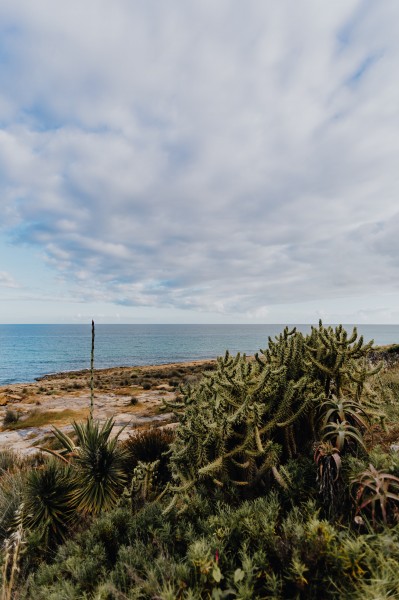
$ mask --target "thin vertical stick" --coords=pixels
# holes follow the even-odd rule
[[[92,320],[92,324],[91,347],[91,353],[90,376],[90,419],[94,418],[93,417],[94,405],[94,347],[95,333],[95,329],[94,320]]]

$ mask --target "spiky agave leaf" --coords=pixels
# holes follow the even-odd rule
[[[53,426],[53,431],[55,436],[59,441],[62,444],[63,448],[62,454],[65,454],[65,452],[74,453],[72,452],[76,451],[76,446],[73,440],[66,434],[59,429],[57,427]]]

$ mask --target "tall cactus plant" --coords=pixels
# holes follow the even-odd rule
[[[373,342],[365,345],[362,338],[357,339],[356,330],[349,336],[342,326],[325,328],[321,322],[307,336],[287,328],[273,340],[269,338],[268,348],[259,352],[252,360],[238,353],[234,358],[228,353],[217,361],[217,370],[204,376],[198,386],[184,388],[180,401],[169,405],[177,414],[180,422],[171,455],[171,463],[175,481],[174,492],[183,493],[201,483],[210,486],[234,486],[239,490],[248,490],[267,485],[274,479],[285,485],[284,462],[301,452],[309,452],[315,442],[321,440],[326,423],[322,418],[328,398],[350,397],[352,410],[361,397],[365,380],[374,372],[367,369],[363,362]]]
[[[354,327],[350,337],[341,324],[335,328],[331,327],[325,328],[320,320],[318,328],[312,327],[312,332],[306,342],[308,365],[313,374],[323,385],[325,396],[330,397],[332,393],[339,398],[343,395],[353,393],[353,384],[357,384],[357,397],[361,395],[363,385],[367,377],[373,374],[375,370],[360,369],[359,366],[372,348],[373,340],[365,344],[362,336],[358,337],[357,329]]]

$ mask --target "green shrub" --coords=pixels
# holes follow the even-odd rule
[[[21,457],[16,453],[13,450],[7,449],[3,450],[0,450],[0,478],[3,473],[7,471],[11,471],[21,466]]]
[[[155,461],[159,461],[157,469],[157,479],[158,485],[163,486],[170,480],[171,475],[167,453],[174,438],[174,433],[169,429],[151,428],[129,436],[122,444],[126,454],[125,467],[126,473],[131,477],[139,462],[146,463],[152,463]]]
[[[3,427],[7,427],[18,422],[21,416],[19,412],[15,410],[8,408],[7,407],[3,420]]]
[[[24,525],[29,528],[40,531],[45,545],[50,546],[65,540],[72,520],[76,515],[76,505],[74,498],[76,487],[73,477],[71,466],[61,464],[57,461],[51,460],[42,468],[30,470],[26,476],[24,492]]]
[[[213,503],[196,495],[184,515],[172,511],[165,517],[159,504],[148,505],[135,516],[125,509],[116,509],[93,521],[88,530],[78,535],[75,541],[60,547],[52,565],[42,565],[29,581],[29,597],[44,598],[44,593],[65,593],[62,582],[69,581],[71,597],[82,598],[85,593],[104,598],[203,598],[207,597],[246,598],[307,598],[311,599],[360,598],[363,592],[365,598],[395,598],[398,591],[399,532],[396,528],[377,535],[355,535],[343,527],[336,528],[325,520],[320,519],[314,502],[308,502],[286,512],[275,492],[266,497],[245,501],[235,508],[219,502]]]

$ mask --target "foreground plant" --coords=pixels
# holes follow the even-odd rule
[[[317,466],[317,481],[324,508],[327,515],[331,518],[336,516],[342,502],[342,497],[343,487],[341,473],[342,462],[339,450],[329,441],[325,442],[320,442],[315,445],[314,459]]]
[[[27,474],[24,494],[25,500],[25,515],[24,523],[27,528],[39,530],[46,546],[65,541],[70,524],[76,508],[74,497],[76,490],[76,483],[74,482],[72,468],[68,465],[62,465],[53,459],[42,468],[32,470]]]
[[[64,448],[60,451],[47,450],[73,467],[73,476],[76,483],[76,488],[73,494],[73,501],[82,513],[98,514],[101,510],[107,510],[116,504],[127,480],[124,468],[126,457],[126,452],[122,446],[118,444],[118,439],[123,429],[119,430],[112,438],[111,436],[115,421],[111,418],[101,425],[99,421],[89,417],[83,424],[73,423],[73,429],[77,439],[76,444],[71,437],[54,427],[54,434]]]
[[[24,517],[24,505],[21,504],[15,515],[14,526],[10,531],[8,536],[5,540],[3,546],[2,584],[1,596],[1,600],[11,600],[15,581],[20,569],[19,565],[20,557],[23,551],[25,543],[24,534],[23,515]]]
[[[373,527],[376,527],[377,508],[379,509],[384,524],[387,524],[388,518],[394,515],[397,517],[399,513],[399,482],[399,478],[391,474],[379,471],[371,463],[368,469],[352,480],[353,484],[359,486],[356,494],[357,512],[358,513],[367,507],[371,506],[371,514]]]

